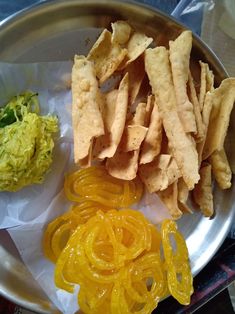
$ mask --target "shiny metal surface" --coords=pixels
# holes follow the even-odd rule
[[[8,62],[33,62],[67,60],[72,58],[75,53],[87,53],[91,44],[95,39],[98,33],[97,28],[108,27],[112,21],[119,19],[129,20],[133,24],[155,39],[158,45],[166,43],[177,36],[184,27],[167,16],[147,7],[125,2],[106,0],[95,1],[91,0],[81,1],[60,1],[56,0],[40,4],[0,23],[0,60]],[[216,216],[211,220],[203,218],[198,212],[193,215],[185,215],[179,222],[180,228],[187,240],[193,273],[195,276],[208,262],[222,243],[232,223],[234,207],[234,187],[229,191],[223,192],[215,188],[215,200]],[[0,289],[1,294],[24,307],[39,313],[58,313],[22,263],[14,246],[6,232],[1,230],[0,235]],[[195,62],[201,59],[209,63],[215,74],[216,85],[227,75],[221,64],[205,44],[195,36],[192,54],[194,61],[191,66],[197,79],[199,70]],[[235,121],[234,111],[232,121]]]

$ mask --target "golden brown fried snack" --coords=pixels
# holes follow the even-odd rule
[[[202,119],[202,113],[201,115],[200,105],[197,96],[193,80],[193,78],[190,72],[189,73],[189,78],[188,82],[189,88],[189,93],[190,93],[189,97],[193,105],[194,112],[197,129],[195,136],[197,142],[201,142],[203,140],[204,136],[204,127]]]
[[[120,83],[118,91],[113,91],[107,95],[106,102],[106,109],[104,113],[107,117],[104,119],[106,127],[105,134],[96,140],[96,142],[94,150],[94,154],[96,158],[103,159],[107,157],[109,158],[114,155],[119,144],[124,130],[126,119],[128,103],[128,72],[123,78]],[[92,121],[90,121],[91,125],[92,127]],[[111,109],[109,111],[109,105]]]
[[[177,181],[176,181],[172,184],[166,189],[157,193],[160,198],[164,204],[165,204],[169,211],[173,219],[179,219],[182,215],[182,213],[178,205],[178,190]]]
[[[136,112],[132,120],[127,122],[129,123],[126,127],[127,131],[123,133],[121,142],[117,149],[115,155],[111,158],[107,159],[106,163],[106,167],[110,175],[120,179],[127,180],[131,180],[135,178],[137,173],[138,167],[138,160],[139,156],[140,146],[147,132],[147,128],[143,126],[145,119],[146,110],[143,110],[146,106],[141,103],[136,107]],[[128,136],[130,137],[128,140]]]
[[[141,148],[140,160],[140,164],[145,164],[151,162],[157,156],[158,156],[161,150],[162,134],[162,120],[159,112],[158,105],[156,101],[154,101],[153,109],[151,114],[149,127]]]
[[[101,84],[105,82],[115,71],[124,59],[127,54],[127,49],[123,48],[117,43],[112,43],[112,35],[106,28],[100,36],[88,54],[87,59],[94,62],[96,74]]]
[[[163,121],[163,125],[174,157],[185,181],[189,189],[192,190],[195,184],[199,181],[198,166],[198,156],[193,138],[188,134],[185,133],[177,112],[175,92],[171,72],[169,60],[169,53],[165,47],[159,47],[152,49],[147,49],[145,53],[145,65],[152,89],[159,105],[159,110]]]
[[[131,106],[135,101],[138,94],[140,90],[141,85],[145,75],[144,60],[142,56],[141,56],[132,62],[125,68],[124,73],[128,73],[129,75],[129,106]]]
[[[147,47],[152,43],[153,39],[145,35],[144,33],[140,32],[134,32],[125,46],[127,50],[127,54],[125,59],[120,66],[119,69],[123,69],[124,68],[128,65],[130,64],[143,54]]]
[[[225,136],[226,136],[230,118],[230,116],[235,100],[235,78],[228,78],[222,81],[221,85],[212,92],[212,106],[209,123],[208,130],[204,147],[203,152],[203,160],[207,159],[213,152],[217,150],[219,151],[223,149],[224,145]]]
[[[112,35],[111,39],[114,44],[116,43],[122,45],[123,45],[129,40],[131,33],[132,30],[130,25],[127,22],[123,21],[120,20],[113,23],[111,23],[112,31]]]
[[[170,185],[178,179],[181,175],[175,160],[171,155],[165,154],[161,154],[150,163],[139,166],[139,174],[142,180],[145,184],[149,192],[151,193],[164,190]]]
[[[228,161],[226,154],[224,149],[223,149],[219,151],[216,151],[210,156],[209,161],[212,167],[212,171],[215,178],[218,184],[221,189],[229,189],[231,186],[232,173]]]
[[[214,211],[213,204],[212,183],[211,169],[211,165],[205,162],[203,162],[200,171],[200,180],[198,184],[195,187],[193,191],[193,195],[195,203],[197,204],[202,212],[206,217],[210,217],[213,215]]]
[[[175,92],[177,104],[177,110],[184,129],[186,133],[196,133],[197,130],[193,106],[188,97],[187,92],[187,85],[189,74],[189,65],[190,55],[192,47],[192,31],[184,31],[173,41],[169,41],[169,56],[171,64],[172,73]]]
[[[93,63],[83,56],[75,56],[72,72],[72,116],[74,136],[74,157],[75,163],[81,163],[82,166],[90,164],[90,159],[93,139],[98,137],[104,134],[104,126],[100,109],[97,102],[97,98],[99,93],[98,87],[98,83],[96,79]],[[92,120],[92,124],[87,122]]]
[[[192,211],[188,205],[187,206],[187,202],[189,195],[189,191],[187,186],[182,177],[178,179],[178,203],[179,209],[183,212],[193,213],[192,212]]]

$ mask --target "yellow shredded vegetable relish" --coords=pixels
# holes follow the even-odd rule
[[[22,95],[14,97],[8,104],[0,109],[0,191],[16,191],[28,185],[42,182],[52,162],[52,152],[54,145],[52,134],[58,131],[58,122],[56,117],[52,116],[39,116],[39,107],[37,99],[37,95],[29,92]]]

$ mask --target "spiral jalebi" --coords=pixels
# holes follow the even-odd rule
[[[74,202],[82,202],[86,200],[91,200],[99,203],[105,206],[116,208],[127,208],[131,205],[140,201],[143,193],[143,185],[138,177],[131,181],[127,181],[115,178],[108,174],[107,170],[101,166],[97,167],[93,166],[88,168],[79,170],[65,177],[64,190],[66,195],[68,199]]]
[[[111,209],[100,204],[92,201],[86,201],[82,203],[75,204],[71,206],[69,211],[55,219],[50,223],[48,225],[44,233],[43,242],[43,246],[44,254],[51,262],[55,263],[64,247],[65,247],[72,233],[73,233],[77,226],[86,223],[89,219],[95,215],[97,211],[101,210],[105,212]]]
[[[118,180],[109,176],[103,167],[91,167],[76,172],[66,177],[65,192],[68,198],[74,202],[69,211],[57,218],[48,225],[44,233],[43,246],[45,256],[56,264],[55,271],[55,284],[60,288],[72,293],[76,284],[80,285],[78,300],[79,306],[84,313],[91,314],[109,313],[114,314],[147,314],[152,312],[160,300],[169,293],[182,304],[188,304],[193,291],[192,280],[188,256],[188,252],[184,238],[177,229],[176,222],[169,220],[162,221],[161,234],[138,210],[126,209],[117,210],[113,208],[125,207],[138,201],[142,194],[142,186],[137,179],[133,182]],[[171,236],[175,238],[176,248],[172,247]]]
[[[189,263],[188,250],[185,241],[183,237],[177,229],[177,226],[175,222],[171,220],[166,220],[162,222],[161,232],[162,242],[167,272],[167,277],[168,287],[171,294],[178,302],[184,305],[188,305],[190,302],[190,297],[193,292],[193,280]],[[172,245],[170,237],[171,235],[174,237],[176,246],[174,249]]]
[[[111,210],[105,213],[100,211],[84,225],[80,226],[75,230],[66,247],[61,254],[56,264],[55,277],[55,282],[57,286],[71,292],[74,284],[80,284],[79,300],[79,304],[84,313],[101,313],[105,307],[110,310],[106,313],[150,313],[156,307],[157,303],[166,293],[166,279],[163,264],[160,258],[160,234],[145,218],[141,213],[133,210]],[[151,281],[151,289],[148,288],[149,280]],[[153,239],[158,241],[152,246]]]

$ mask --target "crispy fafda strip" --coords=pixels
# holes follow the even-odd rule
[[[209,122],[208,130],[202,156],[203,160],[207,159],[214,151],[218,150],[218,151],[222,150],[224,146],[224,142],[227,131],[229,124],[230,116],[235,100],[235,78],[228,78],[222,81],[221,85],[212,92],[212,107]]]
[[[232,173],[228,161],[226,154],[224,149],[223,149],[219,151],[215,151],[209,158],[209,161],[212,167],[212,171],[215,178],[218,184],[221,189],[229,189],[231,186]]]
[[[234,123],[230,123],[228,130],[227,135],[225,138],[224,148],[228,158],[230,167],[233,175],[234,173],[235,175],[235,148],[234,143],[235,145],[234,136],[233,136],[235,133],[235,125]],[[233,109],[231,113],[230,120],[230,121],[234,121],[235,119],[235,109]]]
[[[72,117],[74,136],[74,159],[76,164],[83,160],[82,165],[89,165],[90,163],[86,158],[91,155],[91,147],[93,139],[98,137],[104,134],[104,126],[101,113],[97,101],[97,95],[99,92],[98,87],[98,83],[96,79],[93,63],[88,60],[83,56],[75,56],[72,71]],[[87,122],[92,120],[92,124]]]
[[[97,138],[94,145],[93,152],[93,158],[100,158],[101,155],[102,157],[102,152],[109,147],[110,147],[111,143],[111,130],[115,117],[116,104],[118,91],[119,90],[115,89],[103,95],[104,101],[102,109],[101,107],[102,116],[104,124],[105,134]]]
[[[123,45],[129,40],[131,33],[131,27],[127,22],[123,21],[120,20],[113,23],[111,23],[112,31],[112,35],[111,39],[114,44],[116,43],[122,45]]]
[[[212,92],[214,89],[214,76],[213,71],[209,69],[209,65],[207,63],[206,72],[206,90]]]
[[[106,163],[106,167],[110,175],[117,178],[124,180],[133,180],[136,176],[138,168],[138,160],[139,152],[138,150],[126,152],[125,153],[118,149],[115,154],[112,158],[107,159]]]
[[[179,219],[182,215],[182,213],[178,205],[178,190],[177,181],[174,182],[174,183],[169,186],[168,187],[168,188],[162,191],[157,192],[157,194],[168,209],[173,219]]]
[[[203,130],[204,132],[203,137],[197,144],[197,149],[199,157],[199,164],[201,164],[201,161],[205,159],[203,155],[203,152],[206,140],[209,124],[210,116],[213,104],[214,78],[213,72],[209,70],[209,68],[208,64],[206,64],[200,61],[201,69],[201,85],[200,94],[199,96],[203,102],[200,106],[203,126]],[[203,97],[201,96],[203,93]]]
[[[135,178],[137,173],[138,167],[138,160],[139,156],[140,146],[147,132],[147,128],[143,126],[145,119],[146,110],[142,110],[146,108],[146,104],[140,103],[139,104],[136,109],[136,112],[132,120],[133,121],[129,121],[130,124],[126,126],[126,130],[132,130],[132,133],[124,132],[122,138],[121,142],[119,145],[115,154],[112,158],[107,159],[106,163],[106,167],[110,175],[125,180],[131,180]],[[130,134],[130,139],[127,138]]]
[[[147,49],[145,53],[145,67],[155,96],[159,105],[159,110],[163,121],[163,125],[174,157],[185,181],[189,189],[191,191],[199,180],[198,165],[198,156],[194,141],[190,135],[185,133],[177,112],[175,92],[173,84],[169,60],[169,53],[165,47],[159,47],[152,49]]]
[[[105,128],[105,134],[108,133],[112,132],[111,131],[112,126],[115,119],[116,103],[117,101],[118,91],[119,93],[118,89],[114,89],[106,94],[104,94],[104,106],[102,112]],[[99,140],[100,138],[96,139]]]
[[[123,78],[120,83],[118,91],[114,91],[109,93],[109,97],[106,101],[107,103],[106,105],[110,107],[110,111],[107,107],[105,111],[107,115],[105,119],[104,118],[106,128],[105,135],[97,139],[94,149],[94,155],[96,158],[103,159],[107,157],[110,158],[114,155],[119,144],[124,130],[126,119],[127,110],[128,104],[128,72]],[[92,122],[91,125],[92,128]]]
[[[187,204],[188,197],[189,195],[189,191],[187,186],[182,177],[178,179],[178,203],[179,209],[183,212],[193,213],[192,212],[192,211],[188,205]]]
[[[188,199],[189,191],[186,184],[183,179],[182,176],[180,179],[179,177],[178,184],[178,200],[182,203],[186,203],[187,199]]]
[[[214,90],[214,77],[213,72],[209,69],[209,65],[208,64],[201,61],[199,61],[199,62],[201,69],[200,85],[199,100],[200,109],[202,112],[206,94],[208,91],[211,92]]]
[[[170,185],[178,179],[181,175],[175,160],[171,155],[165,154],[161,154],[155,159],[150,163],[139,166],[139,174],[142,180],[145,184],[149,192],[151,193],[164,190]]]
[[[155,100],[155,97],[153,95],[149,95],[147,98],[146,112],[145,119],[145,123],[144,125],[148,127],[149,127],[151,116]]]
[[[134,32],[129,41],[127,45],[127,51],[128,51],[127,55],[128,59],[127,64],[131,63],[132,62],[138,58],[146,49],[152,42],[153,40],[153,38],[147,36],[143,33],[139,32]]]
[[[147,111],[147,107],[146,103],[142,102],[140,102],[136,108],[136,110],[133,118],[129,121],[129,125],[134,125],[147,126],[149,126],[145,124]]]
[[[192,47],[192,31],[184,31],[173,41],[169,41],[169,56],[171,64],[172,73],[175,92],[177,103],[177,110],[185,131],[187,133],[195,133],[197,131],[193,105],[189,100],[187,93],[187,85],[189,73],[189,65],[190,55]]]
[[[140,90],[141,85],[145,75],[144,58],[141,56],[132,62],[125,68],[124,73],[127,73],[128,71],[129,77],[129,106],[131,106],[134,102]]]
[[[205,134],[203,139],[201,142],[197,143],[197,147],[199,164],[200,165],[203,159],[202,160],[202,155],[206,139],[206,135],[208,130],[209,122],[212,106],[212,96],[211,92],[207,92],[205,97],[205,101],[203,105],[202,116],[202,118],[204,129]]]
[[[202,112],[204,101],[205,101],[206,89],[206,80],[207,64],[201,61],[199,61],[199,62],[201,69],[200,84],[199,101],[200,109]]]
[[[211,165],[205,162],[203,162],[200,171],[200,180],[198,184],[195,187],[193,191],[193,195],[195,203],[197,204],[202,212],[206,217],[210,217],[213,215],[214,211],[213,204],[212,183],[211,169]]]
[[[127,50],[123,48],[118,44],[112,42],[112,35],[106,28],[100,36],[88,54],[87,59],[93,62],[95,67],[96,75],[98,77],[100,84],[104,83],[115,71],[123,60],[127,54]]]
[[[195,135],[196,141],[199,142],[203,140],[204,136],[204,128],[202,118],[199,101],[198,100],[194,84],[192,74],[191,76],[191,72],[189,72],[189,78],[188,82],[190,94],[190,99],[193,105],[194,112],[196,123],[197,128],[197,132]]]
[[[148,130],[149,129],[141,125],[129,125],[125,128],[122,139],[120,143],[120,150],[124,152],[127,152],[139,149],[139,148],[145,137]]]
[[[151,43],[152,43],[153,39],[145,35],[144,33],[140,32],[134,32],[125,46],[127,50],[127,55],[125,59],[119,67],[120,70],[125,68],[127,65],[131,63],[144,53],[144,52]]]
[[[140,159],[140,164],[145,164],[151,162],[157,156],[158,156],[161,150],[162,134],[162,120],[159,113],[158,106],[156,101],[154,101],[154,103],[151,115],[149,127],[146,136],[142,145]]]

